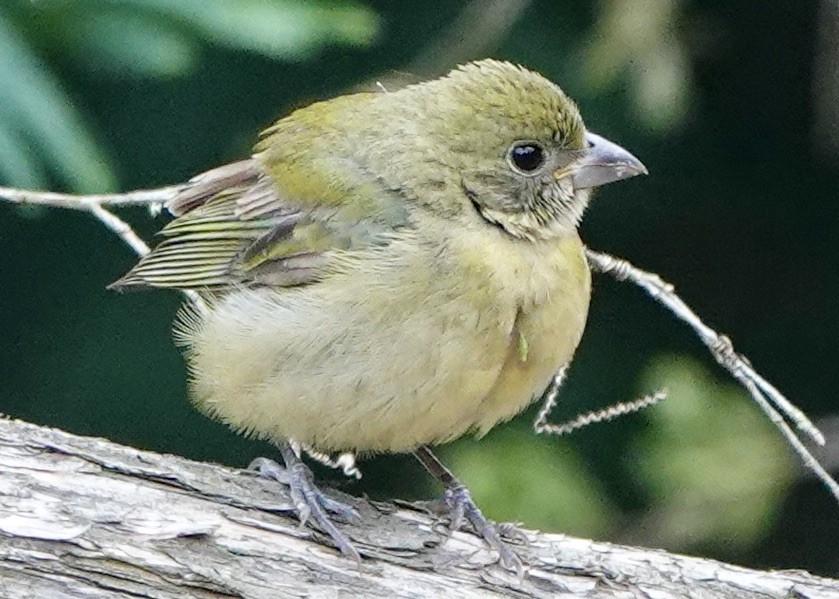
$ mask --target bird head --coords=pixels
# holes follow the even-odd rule
[[[576,104],[556,85],[537,73],[506,62],[483,60],[462,66],[440,79],[409,87],[392,94],[388,101],[407,109],[397,120],[398,136],[412,146],[412,157],[400,170],[404,181],[414,171],[413,190],[419,194],[436,198],[429,190],[446,189],[446,193],[437,195],[438,209],[462,215],[467,207],[485,221],[499,227],[514,237],[528,239],[548,239],[565,234],[577,226],[588,203],[593,188],[647,172],[643,164],[625,149],[587,130]]]

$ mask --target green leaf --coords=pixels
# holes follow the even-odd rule
[[[60,86],[10,24],[0,15],[0,109],[4,114],[4,121],[17,123],[17,128],[27,134],[40,151],[42,158],[71,189],[78,192],[100,192],[115,188],[115,181],[107,160]]]
[[[379,27],[377,15],[366,7],[346,2],[320,3],[283,0],[206,0],[200,3],[176,2],[169,0],[117,0],[124,4],[131,4],[175,19],[221,45],[258,52],[270,58],[299,58],[310,54],[319,47],[335,43],[367,45],[374,39]]]
[[[14,123],[8,120],[9,115],[4,112],[0,112],[0,179],[10,186],[27,189],[44,188],[48,183],[47,176],[37,158],[30,150],[30,145],[17,129]]]
[[[165,21],[125,10],[102,11],[94,5],[84,5],[95,10],[81,10],[67,15],[61,20],[59,33],[67,47],[84,63],[96,69],[104,70],[113,76],[154,77],[172,77],[186,74],[195,67],[198,61],[199,48],[197,42]]]

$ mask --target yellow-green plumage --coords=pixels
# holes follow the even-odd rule
[[[276,441],[293,439],[318,450],[407,451],[421,445],[448,441],[470,431],[481,433],[522,410],[548,383],[553,373],[571,359],[585,325],[591,281],[576,228],[592,186],[634,174],[615,174],[591,158],[591,141],[575,105],[552,82],[507,62],[483,61],[462,67],[443,78],[393,92],[345,96],[300,109],[267,130],[252,159],[200,175],[169,207],[178,217],[162,231],[163,242],[116,285],[201,289],[211,308],[182,320],[179,335],[187,347],[193,399],[199,408],[241,430]],[[541,164],[531,172],[520,169],[516,152],[523,143],[538,147]]]

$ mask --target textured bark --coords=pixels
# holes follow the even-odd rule
[[[521,549],[528,566],[522,579],[493,565],[493,556],[473,534],[457,533],[447,540],[432,519],[420,511],[348,498],[362,513],[362,522],[343,525],[365,558],[360,566],[338,555],[318,533],[299,527],[290,512],[288,496],[280,485],[238,470],[123,447],[101,439],[85,438],[16,421],[0,420],[0,597],[6,598],[223,597],[273,598],[296,597],[621,597],[707,597],[818,598],[839,597],[839,581],[815,577],[803,572],[761,572],[706,560],[540,533],[528,533],[531,546]]]

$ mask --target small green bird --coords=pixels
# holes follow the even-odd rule
[[[326,512],[350,513],[320,493],[295,449],[301,445],[322,452],[412,452],[444,485],[454,527],[466,518],[508,565],[519,563],[496,526],[485,519],[463,486],[427,449],[470,432],[480,435],[520,412],[545,389],[555,372],[572,358],[583,331],[589,305],[590,277],[577,227],[594,187],[647,172],[643,165],[624,149],[586,130],[577,107],[557,86],[536,73],[510,63],[486,60],[463,65],[442,78],[395,91],[347,95],[299,109],[267,129],[252,158],[198,175],[167,207],[177,217],[160,232],[164,240],[113,287],[164,287],[197,291],[207,300],[208,310],[183,309],[176,327],[176,339],[186,347],[193,400],[200,410],[242,432],[278,444],[290,475],[292,496],[302,520],[311,515],[345,554],[358,558],[358,552]]]

